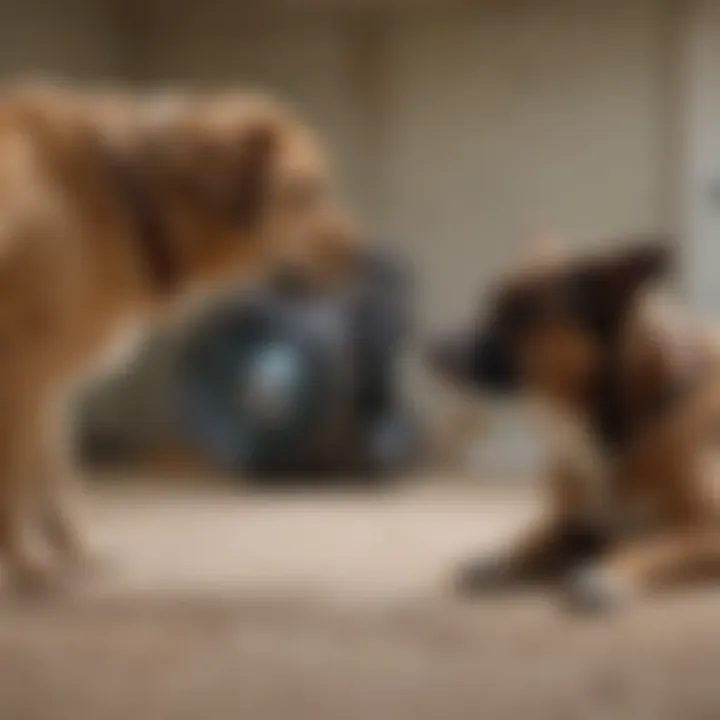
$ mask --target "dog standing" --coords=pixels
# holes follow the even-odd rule
[[[549,484],[550,510],[540,527],[534,528],[504,555],[469,565],[459,578],[465,589],[481,589],[500,584],[565,578],[570,599],[582,608],[604,608],[639,593],[688,582],[720,578],[720,376],[720,347],[711,333],[659,304],[648,291],[672,269],[666,241],[643,237],[611,251],[578,259],[557,257],[515,272],[496,288],[483,321],[466,333],[438,341],[432,350],[434,364],[442,374],[466,386],[498,394],[525,394],[539,401],[553,448]]]
[[[126,332],[162,315],[189,295],[248,278],[285,263],[328,277],[352,264],[355,243],[343,209],[336,200],[324,154],[312,134],[287,110],[266,99],[233,93],[144,100],[109,94],[85,94],[50,86],[8,88],[0,96],[0,537],[5,569],[13,580],[27,587],[42,587],[58,577],[58,569],[82,564],[87,554],[77,516],[77,494],[66,439],[66,406],[73,387],[89,372],[105,364],[115,345],[126,344]]]

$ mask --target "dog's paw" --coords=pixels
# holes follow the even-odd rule
[[[505,557],[491,556],[471,561],[461,566],[455,573],[453,579],[453,585],[456,592],[461,595],[475,595],[500,591],[515,584],[517,577],[511,564]]]
[[[566,584],[566,600],[570,608],[578,612],[591,613],[604,613],[616,610],[628,604],[632,600],[633,594],[630,588],[621,579],[604,568],[595,566],[591,566],[582,568],[571,574]]]

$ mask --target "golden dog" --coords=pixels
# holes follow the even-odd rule
[[[285,263],[327,277],[352,264],[354,242],[344,211],[335,198],[325,158],[313,136],[290,112],[266,98],[237,94],[142,99],[109,94],[84,94],[54,86],[9,87],[0,96],[0,392],[2,399],[0,443],[0,526],[4,561],[11,578],[28,587],[41,587],[63,575],[57,571],[82,563],[86,554],[77,516],[77,498],[66,438],[68,396],[80,378],[105,362],[114,345],[125,338],[126,331],[161,315],[190,294],[247,278]]]
[[[649,288],[673,267],[666,242],[645,237],[605,253],[581,258],[558,257],[528,266],[506,278],[494,292],[484,321],[467,332],[436,342],[433,351],[434,362],[443,374],[468,385],[497,393],[526,393],[540,400],[553,445],[549,488],[551,510],[544,521],[501,556],[470,564],[460,575],[462,588],[474,590],[523,581],[565,578],[569,598],[580,608],[600,609],[641,592],[682,582],[720,578],[720,455],[720,348],[711,332],[659,302]]]

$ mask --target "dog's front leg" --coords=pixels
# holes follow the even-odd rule
[[[7,403],[0,427],[0,529],[2,533],[2,543],[3,557],[9,578],[19,589],[33,591],[47,588],[55,579],[52,560],[43,537],[38,509],[39,491],[36,460],[38,455],[41,415],[38,408],[32,409],[21,397],[22,402]]]
[[[622,545],[601,560],[578,571],[571,579],[569,585],[569,594],[572,604],[580,609],[593,610],[604,610],[625,602],[640,594],[653,590],[689,583],[720,579],[720,530],[709,528],[672,530]]]
[[[44,527],[48,541],[67,567],[83,570],[94,564],[84,533],[83,508],[83,494],[74,459],[72,438],[65,428],[69,427],[67,408],[63,402],[45,415],[45,425],[38,460],[39,484]]]
[[[605,539],[596,535],[586,524],[579,521],[580,511],[586,504],[584,494],[586,485],[576,473],[564,463],[556,463],[549,477],[549,512],[541,521],[524,533],[505,550],[473,560],[461,567],[455,581],[461,592],[474,593],[512,586],[557,580],[575,564],[598,553]]]

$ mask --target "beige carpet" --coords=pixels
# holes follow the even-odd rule
[[[595,620],[567,617],[551,594],[466,602],[447,592],[448,573],[457,561],[506,537],[534,510],[533,498],[501,492],[436,485],[374,496],[251,497],[219,491],[102,491],[93,498],[93,536],[113,562],[106,575],[63,597],[28,605],[5,595],[0,606],[0,720],[245,720],[350,720],[581,719],[714,720],[720,717],[720,591],[647,602],[615,617]]]

